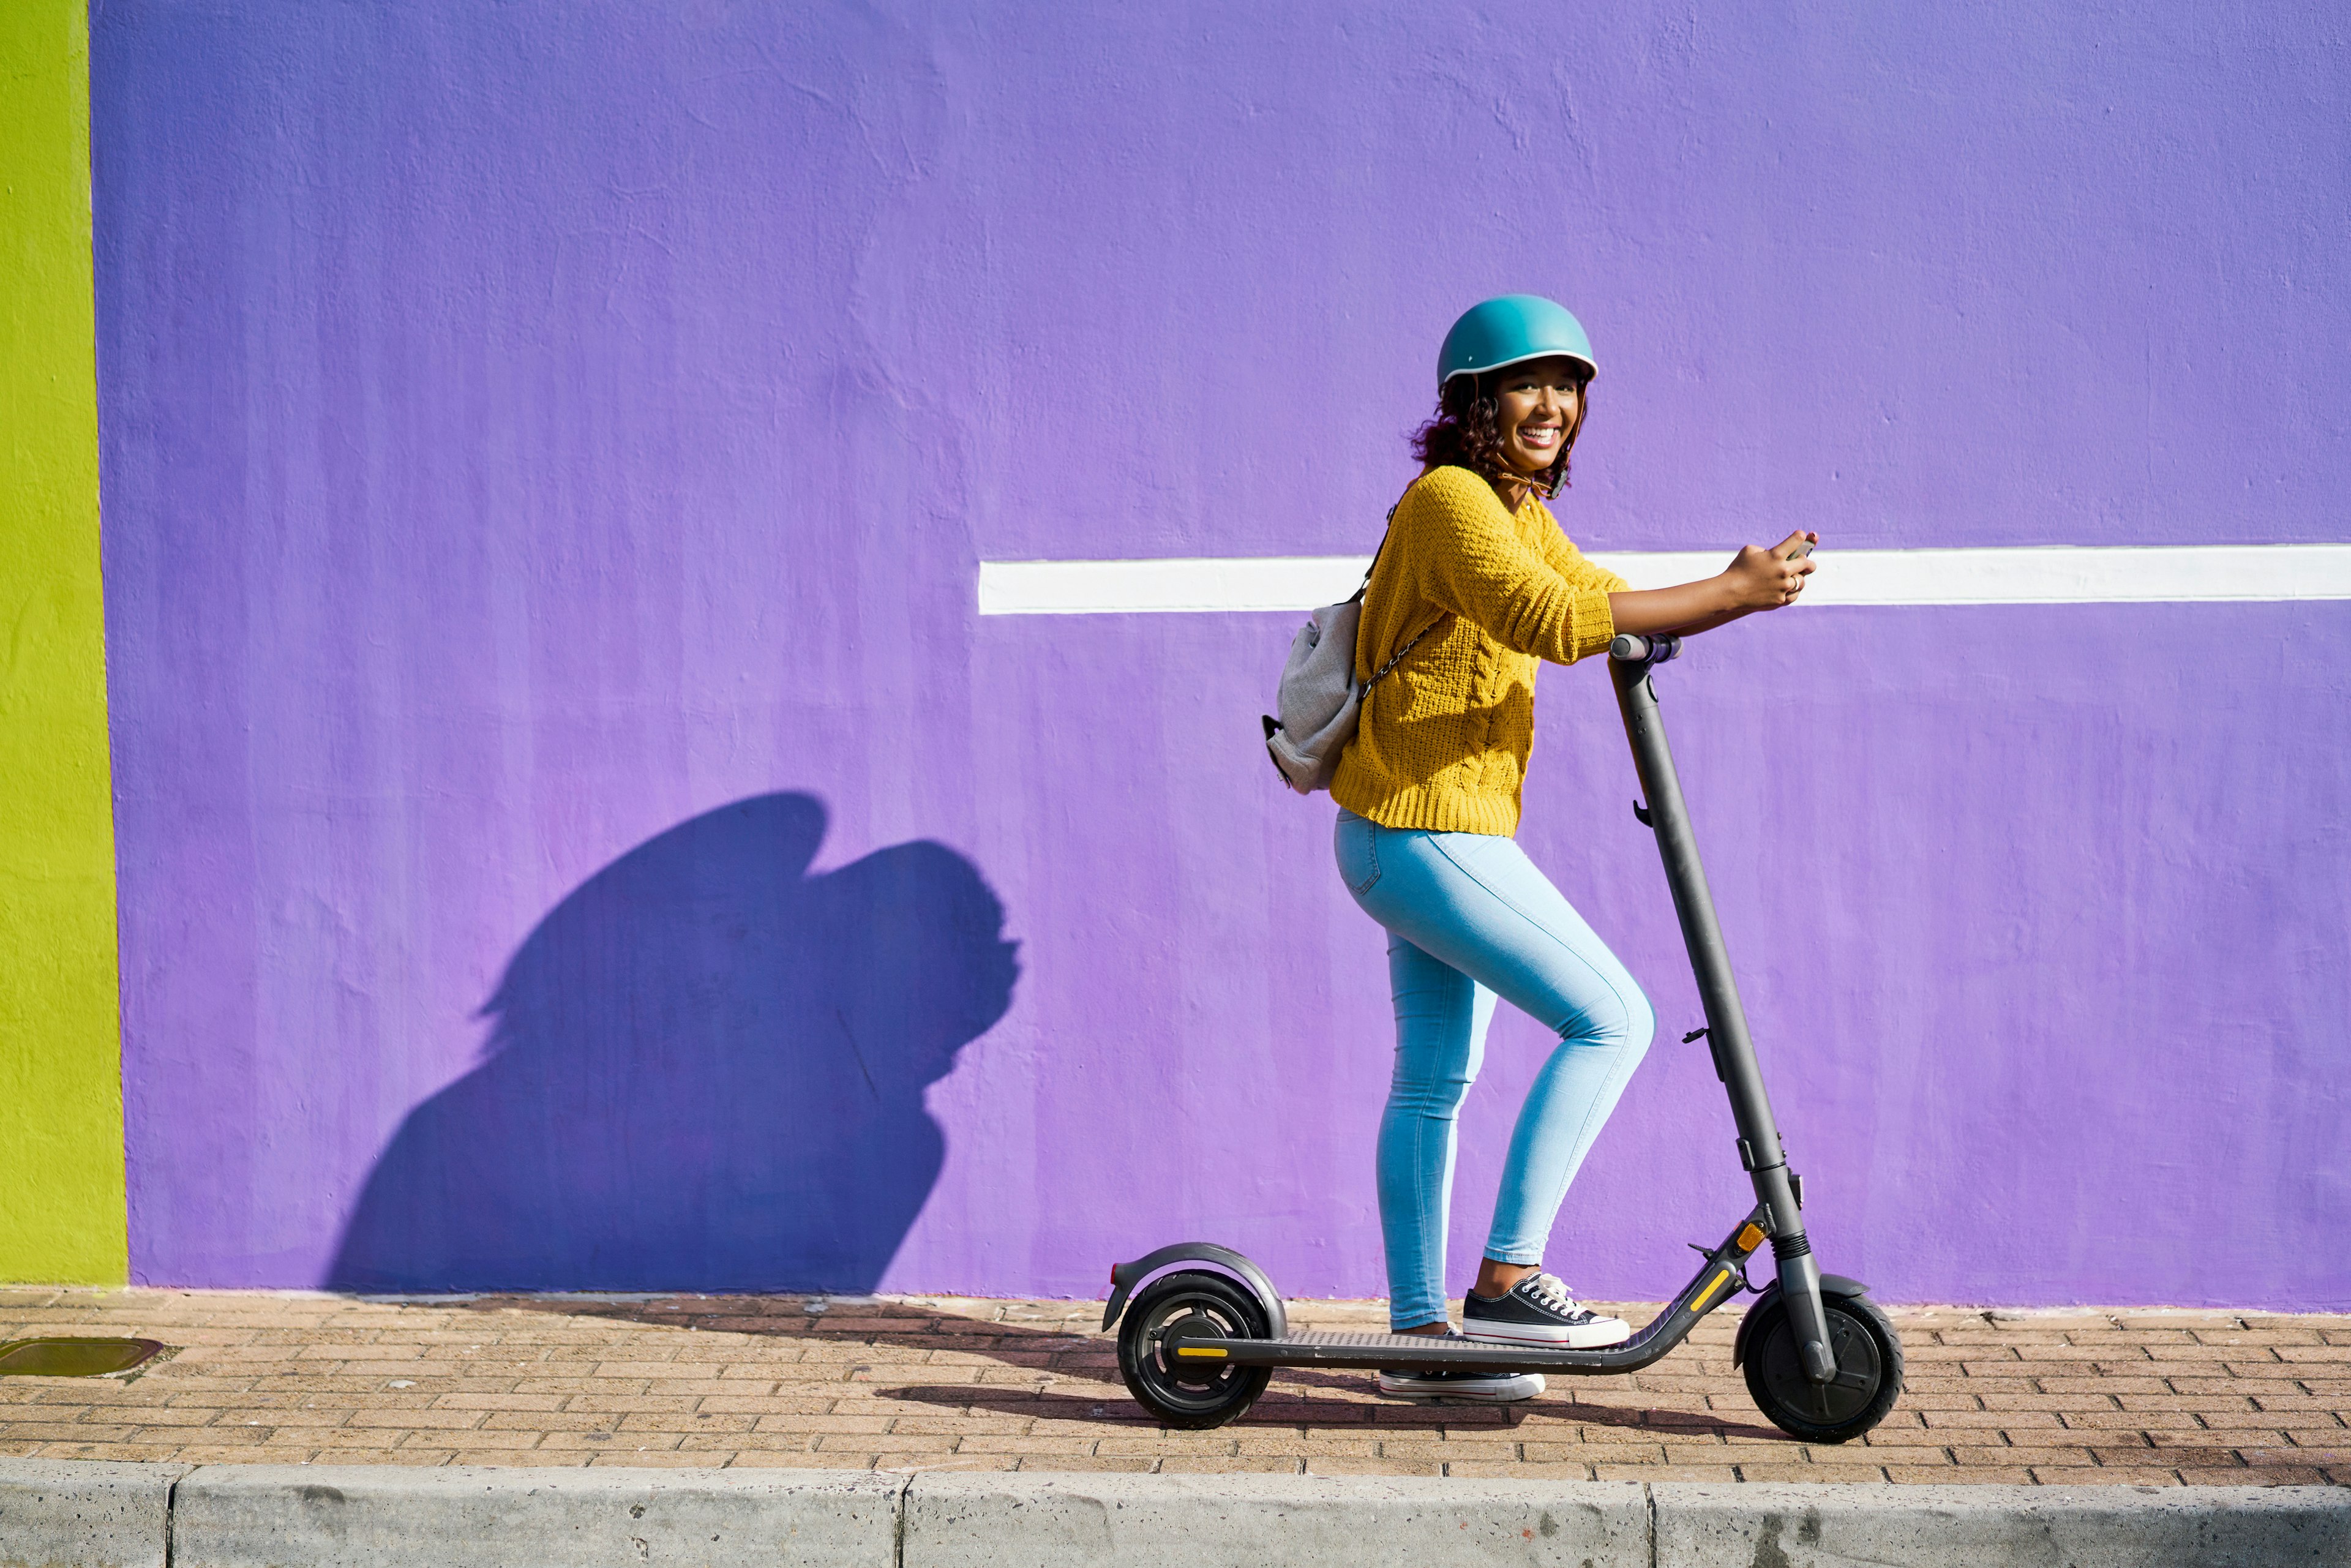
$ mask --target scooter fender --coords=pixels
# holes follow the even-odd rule
[[[1743,1316],[1735,1338],[1733,1362],[1735,1367],[1743,1364],[1752,1327],[1761,1315],[1762,1309],[1776,1300],[1782,1288],[1775,1279],[1760,1294],[1758,1299]],[[1865,1297],[1869,1291],[1866,1285],[1846,1277],[1823,1273],[1821,1277],[1822,1296]]]
[[[1112,1270],[1112,1289],[1102,1326],[1106,1332],[1117,1322],[1133,1290],[1150,1277],[1177,1263],[1197,1263],[1231,1277],[1247,1287],[1258,1300],[1270,1320],[1270,1338],[1280,1340],[1287,1335],[1286,1313],[1281,1300],[1266,1273],[1244,1255],[1217,1245],[1202,1242],[1186,1242],[1162,1248],[1133,1261],[1116,1264]]]

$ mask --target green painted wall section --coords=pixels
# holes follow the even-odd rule
[[[84,0],[8,0],[0,5],[0,1280],[118,1283],[127,1278],[115,899],[100,575],[90,221],[88,48]]]

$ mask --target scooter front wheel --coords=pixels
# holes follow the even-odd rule
[[[1271,1330],[1266,1312],[1250,1291],[1222,1274],[1187,1271],[1171,1274],[1150,1284],[1124,1312],[1118,1341],[1119,1364],[1123,1380],[1135,1399],[1167,1427],[1185,1429],[1214,1428],[1243,1414],[1268,1386],[1271,1369],[1261,1366],[1239,1366],[1222,1360],[1182,1358],[1175,1353],[1186,1340],[1266,1337]]]
[[[1823,1293],[1823,1301],[1837,1370],[1831,1382],[1815,1385],[1805,1375],[1785,1307],[1776,1291],[1755,1309],[1759,1315],[1750,1330],[1744,1372],[1750,1393],[1766,1417],[1790,1435],[1806,1442],[1843,1443],[1871,1430],[1889,1412],[1902,1390],[1904,1364],[1899,1340],[1884,1312],[1865,1297]]]

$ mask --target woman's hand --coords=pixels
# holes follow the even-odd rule
[[[1709,630],[1755,612],[1782,607],[1795,601],[1816,563],[1800,553],[1817,542],[1817,533],[1800,529],[1771,549],[1751,546],[1741,549],[1728,570],[1715,577],[1670,588],[1611,593],[1608,597],[1616,631],[1640,633],[1671,632],[1687,636]]]
[[[1804,579],[1817,568],[1807,553],[1818,538],[1816,533],[1800,529],[1770,549],[1754,546],[1742,547],[1721,577],[1729,590],[1732,607],[1742,612],[1780,608],[1793,603],[1804,586]]]

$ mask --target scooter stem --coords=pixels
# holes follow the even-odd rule
[[[1635,811],[1655,832],[1706,1017],[1708,1045],[1719,1079],[1725,1084],[1738,1133],[1738,1153],[1765,1210],[1785,1305],[1805,1375],[1814,1383],[1826,1383],[1837,1373],[1820,1292],[1820,1274],[1803,1228],[1796,1191],[1770,1105],[1650,679],[1651,667],[1679,653],[1678,637],[1623,635],[1611,643],[1611,674],[1646,807]]]

